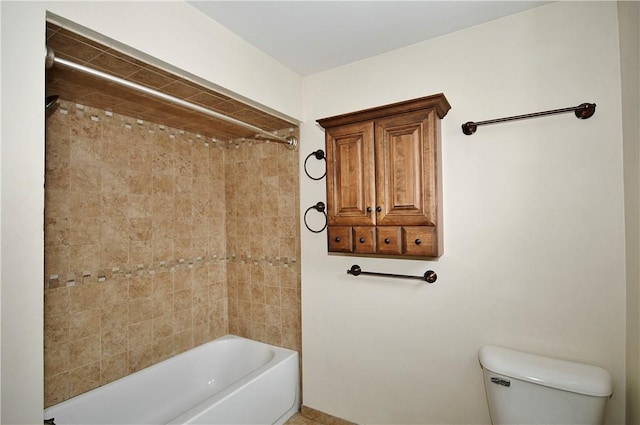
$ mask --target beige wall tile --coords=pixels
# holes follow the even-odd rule
[[[152,262],[153,256],[153,246],[151,240],[144,240],[140,241],[129,241],[129,259],[131,265],[148,265]]]
[[[166,315],[155,317],[152,321],[152,337],[153,341],[163,340],[167,338],[172,336],[174,332],[173,321],[173,314],[166,314]]]
[[[266,342],[273,345],[280,346],[282,345],[282,327],[275,325],[267,325],[266,330],[267,334],[266,335]]]
[[[129,324],[133,324],[148,320],[153,317],[153,303],[151,297],[141,298],[131,299],[129,302]]]
[[[70,270],[77,271],[94,271],[100,269],[102,251],[102,247],[100,243],[91,243],[87,244],[70,245]]]
[[[130,193],[126,196],[126,200],[127,204],[125,214],[129,219],[140,218],[150,219],[153,215],[153,211],[152,206],[153,198],[150,194],[142,193]]]
[[[46,164],[46,173],[45,184],[47,188],[56,189],[70,189],[70,164],[65,162],[55,163],[52,161]]]
[[[122,353],[126,353],[130,342],[133,346],[139,341],[133,338],[129,339],[126,330],[116,329],[102,333],[101,336],[101,358],[105,358],[117,355]]]
[[[101,325],[101,308],[94,308],[90,310],[84,310],[77,313],[68,314],[68,328],[69,338],[72,340],[88,337],[100,333]]]
[[[95,244],[100,242],[102,220],[98,217],[74,217],[71,219],[70,242],[71,245],[78,245]]]
[[[142,273],[138,273],[132,275],[128,280],[128,298],[131,299],[142,298],[146,298],[151,296],[153,292],[152,280],[152,276],[148,274]]]
[[[280,328],[282,327],[281,310],[282,308],[278,305],[265,305],[265,322],[267,325],[274,326]]]
[[[101,254],[100,267],[102,268],[109,269],[122,264],[129,264],[129,241],[123,240],[108,240],[101,243]]]
[[[45,276],[50,277],[48,276],[67,273],[70,271],[70,250],[69,246],[63,245],[58,245],[56,246],[45,246]]]
[[[68,344],[70,336],[69,333],[69,321],[68,316],[66,313],[54,316],[45,313],[44,320],[44,339],[45,349],[50,346],[52,347],[59,346],[63,344]]]
[[[69,312],[79,312],[96,308],[101,307],[101,287],[97,284],[87,284],[85,285],[78,285],[69,288],[69,300],[70,298]]]
[[[69,398],[69,372],[65,372],[57,375],[46,375],[44,381],[44,397],[45,407],[61,402]]]
[[[183,310],[178,311],[173,314],[173,328],[174,334],[182,333],[192,327],[192,311],[189,307],[189,309]]]
[[[45,318],[62,315],[66,315],[69,307],[69,287],[61,287],[47,290],[44,295],[44,312]]]
[[[102,357],[100,373],[100,381],[101,385],[114,381],[128,374],[128,354],[125,350],[125,352],[109,357]]]
[[[210,341],[215,338],[213,335],[211,324],[207,322],[207,323],[194,324],[193,331],[193,343],[194,347],[205,343]]]
[[[139,345],[146,345],[152,343],[152,319],[134,324],[129,326],[129,346],[131,347]]]
[[[71,214],[71,217],[99,217],[102,211],[101,204],[101,194],[97,191],[89,191],[71,190],[69,193],[69,206]]]
[[[68,371],[70,366],[70,358],[69,343],[62,343],[60,344],[47,344],[44,351],[45,367],[45,376],[53,376]]]
[[[94,363],[99,362],[101,349],[100,338],[100,334],[96,335],[92,335],[87,337],[71,340],[69,346],[69,363],[72,368]]]
[[[171,315],[173,311],[174,295],[173,291],[152,296],[152,317],[154,318]]]
[[[140,370],[153,364],[153,344],[148,344],[144,345],[133,347],[129,350],[128,360],[129,364],[129,374]]]
[[[188,289],[179,290],[174,293],[174,312],[178,312],[187,309],[191,309],[193,300],[192,298],[193,296],[192,291],[189,287]]]
[[[72,134],[70,142],[70,162],[75,165],[84,164],[88,166],[99,165],[101,161],[101,156],[102,146],[101,139],[97,135],[91,136],[91,138],[77,134]]]
[[[69,190],[65,189],[57,189],[45,187],[45,212],[46,218],[61,217],[69,217],[70,213]]]
[[[101,309],[101,332],[116,331],[125,333],[129,322],[128,318],[129,316],[129,306],[126,302],[119,304],[115,304],[103,305]],[[120,285],[125,287],[126,285]]]
[[[152,357],[154,362],[158,362],[166,359],[170,357],[175,354],[173,346],[173,336],[171,335],[164,338],[154,340]]]
[[[174,334],[174,349],[176,353],[180,353],[188,350],[193,348],[193,328],[189,327],[188,329],[182,332]]]
[[[173,287],[174,291],[179,291],[184,289],[188,289],[192,288],[193,284],[193,269],[184,267],[174,270],[173,273]]]
[[[100,285],[102,299],[103,315],[104,317],[105,306],[117,304],[121,306],[121,308],[128,298],[128,279],[113,279]],[[113,315],[118,317],[118,314]],[[102,326],[105,326],[104,321]],[[126,305],[124,305],[125,309]]]
[[[265,305],[264,304],[252,303],[251,306],[251,318],[252,322],[257,323],[255,322],[264,324],[266,321]]]
[[[125,193],[101,192],[101,202],[102,214],[105,216],[120,216],[124,217],[128,216],[129,203],[131,202],[128,198],[127,194]]]

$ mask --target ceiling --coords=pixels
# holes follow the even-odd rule
[[[473,26],[545,4],[551,1],[479,1],[246,1],[229,1],[187,0],[188,3],[279,62],[301,75],[306,76]]]

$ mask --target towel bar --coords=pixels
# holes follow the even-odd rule
[[[392,278],[413,279],[422,280],[428,283],[434,283],[437,279],[437,275],[434,271],[430,270],[426,271],[423,276],[404,275],[396,274],[374,272],[370,272],[362,271],[359,265],[353,265],[348,271],[347,269],[347,274],[350,274],[354,276],[363,275],[368,275],[386,277]]]

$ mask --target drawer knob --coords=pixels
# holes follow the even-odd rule
[[[390,244],[390,242],[391,242],[389,238],[385,238],[384,241],[385,244]]]
[[[422,243],[420,239],[416,239],[415,242],[416,245],[420,245]]]
[[[367,207],[366,210],[367,213],[371,213],[372,212],[372,208],[371,207]]]
[[[334,241],[335,239],[335,242],[340,242],[340,237],[335,237]]]
[[[377,212],[381,212],[382,210],[383,209],[379,206],[377,206],[376,209]]]
[[[365,238],[363,237],[362,236],[359,240],[360,243],[364,243],[365,242]]]

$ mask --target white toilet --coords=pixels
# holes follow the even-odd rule
[[[492,425],[515,424],[565,424],[598,425],[602,424],[606,404],[612,393],[612,380],[610,375],[604,368],[540,356],[494,346],[487,345],[480,349],[479,359],[483,369],[484,382]]]

